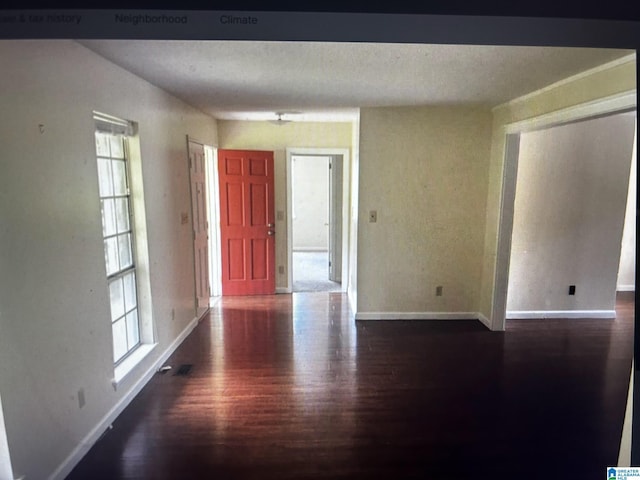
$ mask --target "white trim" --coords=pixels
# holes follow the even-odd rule
[[[476,312],[478,319],[481,322],[490,330],[491,330],[491,325],[489,320],[485,315],[480,312]]]
[[[499,212],[499,218],[497,248],[495,259],[495,268],[493,280],[493,286],[494,290],[491,309],[491,331],[504,331],[505,327],[511,248],[516,188],[516,183],[519,156],[520,134],[505,134],[504,166],[503,166]]]
[[[155,349],[158,344],[154,343],[152,344],[143,344],[136,348],[127,358],[114,368],[114,377],[112,380],[112,384],[117,387],[129,374],[139,364]]]
[[[48,480],[62,480],[67,477],[74,468],[103,434],[148,382],[167,359],[180,345],[199,323],[199,318],[195,317],[158,358],[110,410],[79,443],[76,447],[51,475]]]
[[[296,247],[291,250],[294,252],[325,252],[329,253],[326,247]]]
[[[554,111],[534,117],[508,124],[505,126],[507,134],[524,132],[543,128],[547,128],[570,122],[618,112],[628,109],[632,109],[636,107],[637,102],[635,89],[616,94]]]
[[[347,293],[349,305],[354,318],[354,320],[357,314],[357,293],[351,284],[351,282],[349,282],[348,292]]]
[[[561,310],[559,311],[553,310],[547,311],[506,311],[506,319],[589,319],[600,318],[604,319],[615,318],[616,314],[615,310]]]
[[[136,262],[136,269],[139,323],[140,327],[140,339],[142,344],[153,344],[157,342],[157,327],[153,317],[153,306],[150,277],[151,263],[149,252],[149,232],[147,220],[145,196],[144,191],[144,179],[142,167],[142,158],[140,137],[136,135],[127,138],[126,146],[128,155],[128,172],[131,184],[131,205],[134,229],[134,246]]]
[[[288,293],[293,292],[293,236],[292,221],[293,217],[292,206],[292,156],[296,155],[319,156],[342,156],[343,178],[342,227],[342,275],[341,292],[347,292],[347,281],[343,280],[349,278],[349,243],[350,231],[349,227],[350,207],[350,191],[351,187],[350,172],[350,148],[318,148],[296,147],[289,147],[285,149],[286,153],[286,209],[287,253],[288,270],[287,275],[287,285]]]
[[[291,294],[292,292],[292,290],[288,287],[276,287],[275,293],[278,294]]]
[[[635,290],[635,285],[618,285],[616,290],[619,292],[634,292]]]
[[[503,103],[492,108],[492,111],[526,101],[537,96],[562,86],[590,76],[597,73],[611,69],[616,67],[636,60],[636,54],[635,52],[620,58],[581,72],[548,85],[542,88]]]
[[[0,479],[13,479],[13,473],[7,436],[1,398],[0,399]]]
[[[356,320],[478,320],[479,314],[478,312],[358,312],[354,315]]]
[[[220,236],[220,200],[218,170],[218,162],[217,147],[204,144],[205,156],[205,174],[207,186],[207,209],[209,236],[209,278],[212,298],[220,296],[222,293],[221,245]]]
[[[108,133],[114,135],[120,135],[131,136],[135,135],[135,125],[133,122],[122,119],[106,114],[94,111],[93,114],[93,118],[95,122],[96,130],[104,133]]]
[[[630,380],[628,389],[628,393],[622,432],[617,465],[619,467],[631,467],[631,452],[632,430],[633,404],[634,372],[636,362],[632,361]]]

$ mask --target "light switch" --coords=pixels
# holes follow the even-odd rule
[[[377,211],[373,210],[369,212],[369,222],[372,223],[376,223],[377,221]]]
[[[280,221],[284,220],[284,211],[278,211],[277,214],[277,220]]]

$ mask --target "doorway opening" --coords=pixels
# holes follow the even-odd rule
[[[557,127],[606,116],[635,111],[636,105],[635,91],[633,91],[565,109],[507,125],[505,131],[504,169],[502,183],[502,196],[499,222],[498,243],[491,315],[491,330],[505,330],[507,314],[507,300],[510,281],[512,248],[518,163],[521,145],[521,136],[527,133],[548,130]],[[572,287],[568,284],[564,295],[571,295],[579,286]],[[525,312],[528,318],[537,310],[531,309]],[[557,314],[567,317],[568,308]],[[509,318],[516,318],[515,312],[509,312]],[[599,313],[600,316],[611,315],[608,311]],[[584,312],[579,312],[579,316],[584,316]],[[594,311],[592,315],[597,316],[598,312]],[[544,315],[550,316],[545,310]],[[590,215],[585,210],[584,215]],[[536,229],[536,235],[541,231]],[[548,280],[545,285],[550,285]],[[631,154],[627,160],[631,159]]]
[[[544,129],[520,133],[520,139],[507,299],[507,318],[615,318],[615,294],[630,168],[635,124],[635,111],[583,119]]]
[[[292,258],[293,292],[327,291],[332,292],[341,291],[340,278],[335,274],[336,268],[330,257],[330,237],[336,233],[330,224],[331,186],[331,174],[334,167],[332,156],[293,155],[291,159],[292,223]]]
[[[345,292],[348,264],[348,236],[343,234],[349,226],[344,224],[348,219],[348,150],[336,149],[299,149],[287,149],[287,162],[288,230],[288,291],[293,292]]]

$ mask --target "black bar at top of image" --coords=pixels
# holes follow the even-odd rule
[[[640,9],[636,2],[625,0],[610,0],[606,2],[559,2],[555,0],[538,0],[534,2],[516,2],[505,0],[490,2],[480,2],[469,0],[445,0],[421,2],[380,2],[345,0],[310,0],[303,2],[294,2],[282,0],[265,2],[257,0],[184,0],[180,2],[168,0],[120,0],[88,2],[80,0],[4,0],[2,9],[133,9],[156,10],[215,10],[293,12],[378,13],[491,16],[600,19],[621,20],[640,20]]]
[[[394,14],[275,12],[160,10],[89,10],[0,10],[0,39],[92,39],[238,40],[421,43],[588,47],[604,48],[636,48],[640,43],[640,23],[631,21],[576,19],[418,15]]]

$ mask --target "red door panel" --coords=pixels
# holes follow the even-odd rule
[[[218,150],[218,163],[220,189],[222,272],[222,295],[254,295],[275,293],[275,258],[274,165],[273,152],[262,151]]]

